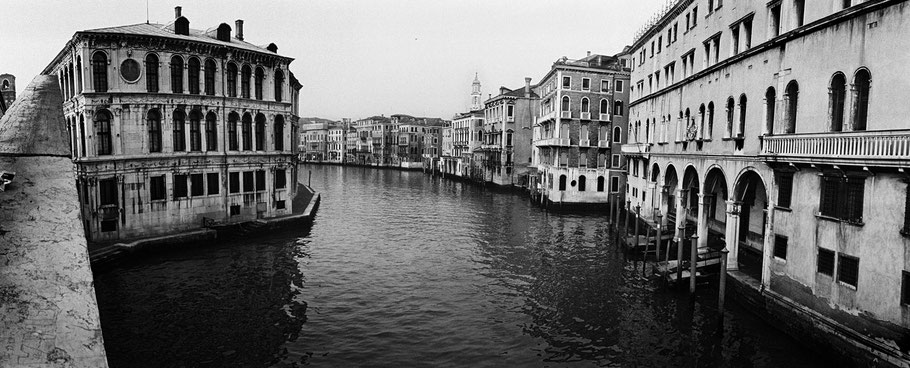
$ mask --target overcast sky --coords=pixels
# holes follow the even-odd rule
[[[244,19],[245,40],[254,44],[277,43],[280,54],[295,58],[290,67],[303,85],[301,93],[301,116],[337,119],[348,117],[355,119],[372,115],[401,113],[422,116],[449,118],[467,109],[474,72],[479,74],[485,97],[503,85],[513,89],[524,85],[524,77],[532,77],[534,84],[548,71],[553,61],[563,56],[573,59],[584,57],[587,51],[608,55],[616,54],[632,42],[633,33],[668,0],[437,0],[268,0],[248,1],[148,0],[150,22],[165,23],[174,19],[174,6],[181,5],[192,29],[205,29],[224,22],[234,27],[234,19]],[[0,26],[0,73],[14,73],[20,91],[45,67],[76,31],[146,22],[146,0],[84,0],[79,2],[50,0],[2,0],[3,17]]]

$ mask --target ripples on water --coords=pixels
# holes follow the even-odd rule
[[[422,366],[503,366],[712,367],[818,367],[830,365],[731,302],[720,329],[716,307],[716,287],[704,288],[694,300],[640,277],[641,270],[609,244],[605,216],[552,214],[532,206],[521,196],[492,192],[462,183],[429,177],[419,172],[315,166],[300,171],[313,170],[313,185],[324,197],[312,230],[295,229],[254,238],[225,240],[214,246],[150,255],[95,276],[105,341],[112,367],[165,367]]]

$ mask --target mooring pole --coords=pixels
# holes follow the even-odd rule
[[[686,209],[676,216],[683,216],[679,222],[678,220],[678,232],[679,236],[676,240],[677,248],[677,283],[681,283],[682,271],[683,250],[685,242],[685,233]]]
[[[647,262],[646,263],[647,258],[647,254],[649,250],[650,241],[651,233],[651,228],[649,224],[646,228],[645,246],[643,254],[642,263],[642,276],[647,276],[646,268]]]
[[[629,212],[628,208],[630,207],[630,201],[627,201],[627,206],[628,207],[624,208],[623,214],[622,225],[622,229],[617,235],[617,243],[621,248],[625,248],[625,244],[628,226],[628,222]]]
[[[698,236],[694,234],[691,239],[690,262],[690,284],[689,288],[691,293],[695,293],[696,283],[697,259],[697,244]]]
[[[719,309],[721,321],[723,320],[723,316],[725,300],[725,292],[728,255],[729,252],[726,247],[721,250],[721,260],[719,282],[718,311]]]
[[[662,220],[663,216],[658,209],[656,217],[657,220],[656,225],[656,241],[655,239],[656,247],[655,262],[659,264],[661,257],[660,258],[661,253],[662,231]]]
[[[640,206],[636,206],[635,209],[635,215],[634,222],[635,220],[634,229],[634,243],[633,249],[639,247],[640,245],[639,231],[640,219]]]
[[[311,180],[312,174],[312,170],[308,170],[308,187],[311,187]]]

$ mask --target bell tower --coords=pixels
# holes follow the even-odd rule
[[[472,88],[471,99],[472,103],[471,107],[471,111],[474,111],[482,109],[481,92],[481,84],[478,78],[477,72],[475,74],[475,78],[472,84]]]

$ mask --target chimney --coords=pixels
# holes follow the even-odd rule
[[[235,38],[242,41],[244,39],[243,30],[243,20],[239,19],[235,21]]]
[[[530,84],[532,79],[533,78],[527,77],[525,79],[526,84],[525,87],[525,98],[530,97],[531,88]]]
[[[587,51],[587,56],[590,57],[591,55],[591,51]]]
[[[182,15],[182,7],[180,6],[176,6],[175,9],[175,19],[178,18],[180,18]]]

